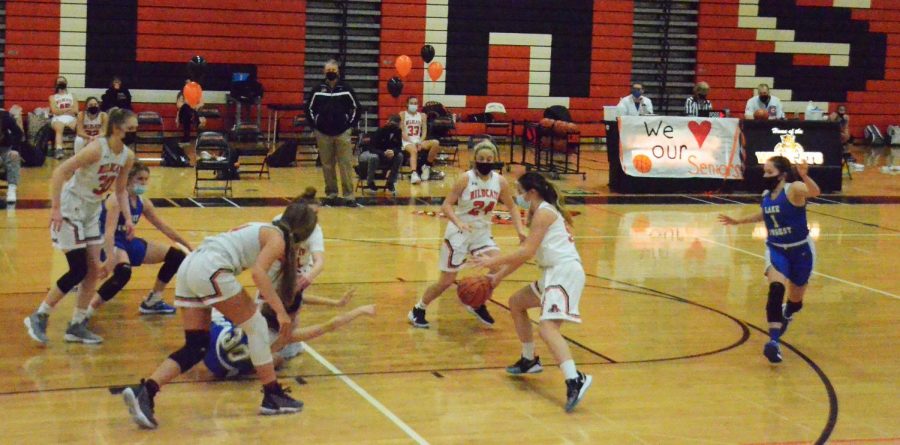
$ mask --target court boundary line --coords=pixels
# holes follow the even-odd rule
[[[858,283],[847,280],[820,272],[814,270],[812,274],[826,278],[848,285],[862,289],[891,298],[896,300],[900,300],[900,296],[889,292],[874,288]],[[699,240],[724,247],[749,255],[759,258],[765,259],[765,257],[756,253],[713,240],[700,237]]]
[[[317,361],[336,376],[371,405],[403,431],[408,436],[420,445],[430,445],[428,441],[426,440],[395,414],[349,377],[345,375],[336,367],[305,342],[303,342],[305,351]]]

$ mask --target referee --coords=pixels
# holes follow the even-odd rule
[[[709,113],[712,109],[712,102],[706,98],[709,92],[709,85],[705,82],[698,82],[693,89],[693,95],[687,98],[685,104],[685,116],[699,116],[708,117]]]

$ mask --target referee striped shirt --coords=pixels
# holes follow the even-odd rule
[[[685,112],[684,110],[686,116],[699,116],[700,111],[712,111],[712,103],[707,99],[699,99],[694,96],[690,96],[686,99],[685,106]]]

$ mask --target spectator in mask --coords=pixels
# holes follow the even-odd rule
[[[404,156],[400,126],[400,116],[392,115],[388,120],[385,125],[376,131],[367,150],[359,156],[359,162],[367,167],[367,186],[363,192],[368,195],[374,195],[378,193],[374,182],[376,169],[380,166],[390,166],[390,171],[387,178],[387,190],[396,196],[395,185]]]
[[[63,135],[66,128],[75,130],[76,124],[76,117],[78,113],[78,103],[72,94],[67,91],[67,79],[61,76],[56,79],[55,91],[53,95],[49,96],[50,113],[53,117],[51,119],[51,126],[55,133],[54,157],[61,160],[63,156]]]
[[[132,108],[131,102],[132,98],[129,90],[123,86],[123,83],[120,76],[114,76],[111,81],[111,85],[101,97],[102,103],[100,107],[103,112],[106,112],[115,107],[119,108],[128,109]]]
[[[652,101],[647,97],[642,95],[644,91],[641,83],[636,82],[631,85],[631,94],[622,98],[617,106],[619,116],[634,116],[653,115],[653,110]]]
[[[418,99],[414,96],[410,96],[407,102],[407,109],[400,113],[402,140],[403,150],[408,154],[412,171],[410,183],[416,184],[423,180],[428,181],[432,176],[432,168],[440,149],[439,140],[427,140],[427,133],[428,123],[426,114],[418,111]],[[423,160],[423,165],[419,166],[420,153]],[[436,178],[443,177],[436,174]],[[421,177],[418,173],[421,169]]]
[[[76,138],[74,142],[74,150],[76,153],[87,144],[91,142],[102,134],[106,134],[106,130],[108,119],[107,113],[101,111],[100,103],[96,97],[90,97],[85,101],[86,109],[78,113],[76,125]]]
[[[745,111],[745,119],[754,119],[754,113],[759,110],[766,110],[770,119],[785,119],[785,114],[780,99],[771,95],[767,84],[759,84],[757,91],[757,95],[749,99],[746,104]]]
[[[338,201],[338,187],[336,166],[340,171],[343,195],[343,203],[349,207],[358,207],[354,194],[354,184],[353,180],[351,130],[358,120],[359,114],[359,106],[353,89],[341,80],[338,62],[332,59],[326,62],[324,69],[325,81],[313,88],[306,101],[306,110],[307,121],[314,129],[318,151],[321,159],[325,184],[326,201],[335,205]]]
[[[709,85],[705,82],[698,82],[693,89],[693,95],[687,98],[685,104],[685,116],[699,116],[708,117],[709,113],[712,109],[712,102],[706,98],[709,92]]]

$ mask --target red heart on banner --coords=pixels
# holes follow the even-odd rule
[[[711,130],[712,125],[710,121],[695,122],[693,121],[688,123],[688,127],[694,136],[698,143],[698,148],[702,148],[704,142]]]

